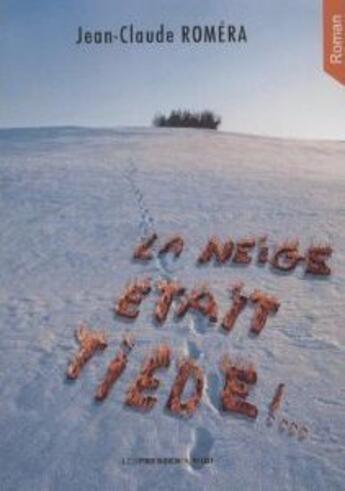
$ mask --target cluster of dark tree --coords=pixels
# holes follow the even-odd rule
[[[159,127],[173,127],[194,128],[217,129],[221,122],[221,118],[217,115],[212,112],[207,110],[200,112],[192,112],[188,110],[173,110],[168,117],[162,114],[157,114],[154,118],[153,122],[154,126]]]

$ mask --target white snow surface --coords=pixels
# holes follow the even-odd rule
[[[345,490],[345,301],[345,143],[271,139],[200,130],[134,129],[89,129],[67,128],[0,130],[1,224],[0,249],[0,378],[0,490],[77,490],[154,491],[339,490]],[[227,288],[240,279],[249,293],[256,287],[277,296],[282,303],[279,312],[270,318],[258,337],[248,335],[252,309],[246,308],[229,336],[191,312],[177,322],[171,310],[163,327],[152,322],[157,292],[152,292],[143,302],[138,320],[126,323],[114,316],[114,304],[130,278],[142,277],[178,279],[190,288],[207,281],[224,315],[230,304]],[[305,277],[302,265],[290,274],[277,274],[269,267],[223,265],[198,267],[195,262],[203,245],[213,233],[221,239],[268,235],[270,247],[283,239],[299,238],[303,251],[313,242],[327,241],[334,247],[331,276],[323,279]],[[224,353],[255,363],[259,377],[248,398],[260,409],[256,422],[219,410],[219,394],[224,382],[218,362]],[[123,406],[125,392],[150,350],[164,341],[173,349],[173,362],[169,369],[159,372],[158,404],[146,415]],[[204,370],[207,384],[201,405],[191,419],[172,417],[164,408],[175,375],[177,358],[189,353]],[[82,320],[96,330],[105,330],[109,337],[109,348],[89,361],[77,381],[66,382],[66,368],[78,345],[73,332]],[[170,257],[145,264],[130,260],[135,244],[155,229],[162,241],[179,232],[186,240],[185,250],[177,261]],[[137,342],[129,357],[128,367],[104,403],[94,402],[95,391],[125,332],[133,333]],[[267,410],[278,383],[287,385],[277,422],[282,418],[308,426],[309,436],[303,441],[266,424]],[[211,456],[214,462],[206,465],[172,464],[122,464],[122,458],[186,458]]]

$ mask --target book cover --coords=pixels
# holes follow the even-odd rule
[[[0,142],[0,355],[0,491],[238,491],[271,490],[342,491],[345,486],[345,341],[344,318],[345,276],[345,4],[343,0],[276,1],[118,0],[3,0],[1,7]]]

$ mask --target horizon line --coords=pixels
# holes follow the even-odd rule
[[[184,131],[204,131],[211,132],[215,134],[225,134],[243,137],[247,137],[267,139],[290,141],[292,140],[310,142],[332,142],[345,143],[345,138],[344,140],[337,138],[318,138],[291,136],[281,136],[258,133],[245,133],[237,131],[225,130],[218,130],[203,128],[163,127],[159,128],[152,125],[116,125],[114,126],[110,125],[100,126],[72,124],[61,124],[57,125],[44,125],[22,126],[0,126],[0,131],[32,130],[57,129],[79,129],[102,130],[134,129],[161,131],[171,130]]]

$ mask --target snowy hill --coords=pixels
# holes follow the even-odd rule
[[[345,264],[345,142],[290,141],[196,130],[138,129],[86,129],[72,128],[0,130],[1,233],[0,238],[0,367],[1,387],[0,410],[0,444],[1,490],[114,490],[118,491],[175,490],[344,490],[345,477],[345,331],[344,326]],[[166,323],[159,327],[151,320],[156,297],[152,293],[142,304],[140,317],[132,324],[113,316],[115,302],[130,279],[141,277],[177,279],[190,288],[207,281],[223,314],[229,307],[227,288],[237,281],[243,281],[248,292],[258,288],[278,297],[282,304],[278,313],[271,317],[259,337],[249,336],[250,311],[242,313],[230,335],[191,312],[178,323],[170,312]],[[303,251],[313,242],[327,241],[333,246],[332,275],[324,279],[306,278],[301,267],[287,275],[274,273],[269,266],[236,267],[232,265],[196,267],[195,261],[208,238],[216,233],[221,239],[268,235],[270,245],[285,239],[299,238]],[[259,380],[248,397],[260,409],[256,421],[219,411],[219,395],[224,382],[218,364],[224,352],[254,362]],[[149,351],[163,341],[173,349],[173,366],[157,375],[162,383],[157,392],[158,402],[152,411],[144,415],[124,406],[124,395]],[[207,384],[201,405],[189,420],[171,416],[164,407],[176,374],[175,362],[180,354],[190,354],[204,370]],[[81,321],[109,334],[109,347],[90,361],[75,382],[65,381],[66,366],[78,347],[73,332]],[[154,230],[163,240],[179,232],[187,242],[180,259],[154,260],[144,265],[130,260],[135,244]],[[126,370],[104,403],[94,403],[95,390],[126,331],[135,334],[136,342]],[[279,417],[305,425],[310,432],[304,441],[266,422],[268,407],[278,383],[287,385]],[[213,463],[203,465],[179,464],[123,464],[122,458],[190,458],[194,456],[213,458]]]

